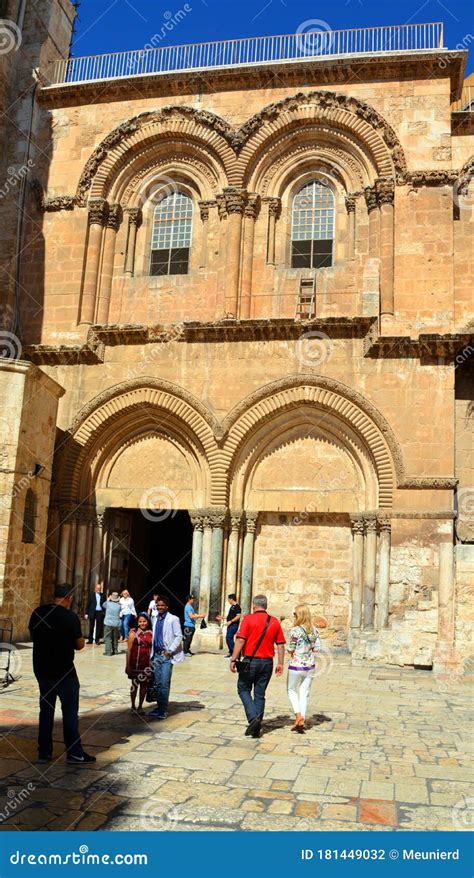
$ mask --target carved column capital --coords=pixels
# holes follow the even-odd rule
[[[234,187],[226,187],[223,191],[225,202],[226,210],[228,214],[238,214],[243,215],[247,200],[247,194],[245,190]]]
[[[216,197],[216,202],[218,209],[218,215],[221,220],[227,217],[227,212],[226,199],[223,194],[218,194]]]
[[[378,207],[378,199],[375,187],[369,186],[364,188],[364,195],[367,207],[368,212],[370,212]]]
[[[356,205],[356,197],[350,194],[345,196],[345,204],[347,213],[350,213],[355,211]]]
[[[121,223],[122,219],[122,209],[120,204],[113,204],[109,206],[108,214],[106,220],[106,224],[107,228],[117,231]]]
[[[211,521],[212,526],[215,530],[215,528],[224,528],[226,524],[228,517],[228,509],[225,507],[215,507],[208,510]]]
[[[195,531],[203,531],[204,525],[204,516],[202,510],[192,510],[188,512],[192,524]]]
[[[254,534],[256,530],[258,521],[259,512],[249,511],[245,512],[246,529],[247,533],[251,533]]]
[[[134,225],[138,228],[142,222],[142,212],[141,208],[126,208],[125,211],[126,215],[128,216],[130,225]]]
[[[379,205],[386,204],[393,204],[394,200],[395,190],[394,181],[389,179],[386,180],[382,179],[377,180],[375,186],[377,199]]]
[[[255,220],[259,214],[260,206],[260,196],[256,194],[250,194],[245,205],[244,210],[244,216]]]
[[[353,535],[359,534],[364,535],[365,526],[364,519],[362,515],[358,516],[351,516],[351,527]]]
[[[281,211],[281,199],[278,197],[269,197],[264,199],[268,206],[268,210],[269,216],[275,217],[275,220],[279,218]]]
[[[88,201],[88,224],[90,225],[94,224],[104,226],[107,220],[109,209],[108,203],[105,199],[99,198]]]
[[[234,510],[230,509],[230,528],[231,532],[239,532],[242,522],[243,514],[242,510]]]
[[[210,208],[216,206],[216,201],[212,200],[202,200],[198,202],[200,210],[200,214],[202,222],[207,222],[209,218],[209,214]]]
[[[391,521],[389,518],[385,517],[380,517],[378,520],[378,524],[380,532],[386,532],[390,533],[391,531]]]
[[[377,533],[377,519],[375,515],[373,516],[365,517],[364,519],[365,529],[366,533]]]

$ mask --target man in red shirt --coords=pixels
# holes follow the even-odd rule
[[[279,621],[267,613],[267,598],[263,595],[256,595],[252,602],[252,613],[243,618],[237,634],[234,648],[230,663],[230,672],[236,673],[236,661],[241,654],[249,659],[248,672],[239,673],[237,690],[244,707],[248,723],[245,735],[259,738],[265,706],[265,692],[272,675],[274,652],[276,643],[278,656],[275,676],[281,676],[283,672],[285,638]]]

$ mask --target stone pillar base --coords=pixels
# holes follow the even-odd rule
[[[200,629],[196,630],[192,644],[192,652],[217,652],[223,649],[223,635],[220,626],[216,624],[209,623],[207,628],[202,630]]]

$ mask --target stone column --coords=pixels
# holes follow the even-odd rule
[[[387,518],[379,518],[379,525],[380,534],[379,545],[379,561],[378,584],[376,599],[376,627],[380,629],[388,627],[389,609],[390,558],[391,538],[391,521]]]
[[[366,187],[364,192],[369,218],[369,258],[379,258],[379,245],[380,231],[379,227],[380,223],[380,215],[377,195],[374,187]]]
[[[209,610],[209,617],[211,621],[215,621],[216,616],[220,613],[221,605],[222,574],[223,558],[224,530],[228,514],[227,507],[211,509],[212,531],[211,554],[211,580]]]
[[[438,641],[444,644],[452,644],[454,640],[454,551],[453,541],[440,543],[439,550],[438,606]]]
[[[87,541],[89,526],[89,519],[86,513],[82,512],[78,514],[77,523],[76,551],[75,555],[73,581],[75,592],[73,609],[77,612],[78,610],[82,610],[84,594],[84,590],[87,589],[88,577]]]
[[[253,580],[253,571],[254,549],[255,535],[259,512],[245,512],[246,530],[244,540],[243,549],[241,579],[240,602],[243,613],[248,613],[251,609],[252,586]]]
[[[255,224],[259,211],[260,199],[258,195],[249,195],[244,210],[244,220],[243,243],[241,297],[240,304],[240,310],[239,317],[242,319],[248,319],[251,315],[251,302],[252,280],[254,249]]]
[[[355,251],[355,229],[356,207],[356,198],[352,195],[347,195],[345,199],[346,208],[348,216],[348,259],[353,258]]]
[[[69,561],[71,534],[71,522],[65,518],[64,514],[60,509],[60,515],[61,519],[59,545],[58,560],[56,578],[57,584],[62,584],[67,582],[69,578]]]
[[[369,518],[365,518],[364,559],[363,618],[363,625],[364,629],[372,629],[374,625],[376,574],[377,550],[377,520],[375,516]]]
[[[226,279],[225,312],[227,317],[237,317],[238,311],[238,301],[240,270],[242,226],[243,213],[247,198],[245,190],[227,186],[224,190],[225,204],[228,217],[227,221],[226,246]]]
[[[104,537],[103,533],[104,517],[104,512],[97,512],[93,524],[92,548],[91,557],[91,565],[89,579],[89,586],[92,591],[98,582],[102,579],[103,547],[103,541]]]
[[[267,263],[275,265],[276,243],[276,223],[281,211],[281,199],[277,197],[274,197],[266,199],[268,206],[268,226],[267,249]]]
[[[137,232],[142,222],[142,212],[140,208],[128,208],[124,211],[128,216],[128,234],[126,255],[125,264],[125,275],[132,276],[134,275],[135,265],[135,256]]]
[[[199,608],[201,577],[201,571],[203,544],[203,514],[198,510],[194,511],[190,511],[189,514],[193,528],[192,554],[191,569],[190,592],[195,598],[195,607]]]
[[[71,521],[71,525],[69,547],[68,569],[70,574],[69,582],[73,583],[74,577],[75,563],[77,544],[77,528],[78,522],[75,514]]]
[[[380,207],[380,246],[381,268],[381,303],[380,310],[382,315],[394,315],[394,183],[390,180],[377,182],[377,194]]]
[[[208,616],[210,605],[211,567],[212,528],[212,522],[209,510],[203,510],[203,529],[202,552],[201,566],[200,587],[200,612]]]
[[[352,574],[352,598],[351,627],[355,629],[360,629],[362,618],[362,601],[363,579],[363,563],[364,541],[364,521],[362,516],[355,516],[351,518],[353,541]]]
[[[79,324],[92,324],[95,319],[95,314],[99,268],[102,244],[103,229],[108,213],[108,205],[104,199],[94,199],[89,202],[88,219],[89,232],[88,237],[83,287],[79,320]]]
[[[204,268],[207,264],[208,237],[209,221],[209,208],[215,203],[211,201],[200,201],[198,202],[200,209],[200,214],[202,222],[202,239],[200,263],[200,267]]]
[[[122,210],[119,204],[110,205],[106,222],[102,266],[102,275],[100,285],[98,310],[97,315],[97,323],[102,325],[107,324],[108,320],[113,277],[114,263],[117,232],[120,226],[122,214]]]
[[[227,563],[226,572],[226,593],[238,593],[237,579],[238,557],[240,531],[242,519],[242,510],[230,510],[230,529],[228,541]]]

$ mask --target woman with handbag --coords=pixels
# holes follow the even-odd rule
[[[143,706],[148,686],[153,677],[153,672],[151,668],[151,657],[152,633],[148,613],[139,613],[137,619],[137,629],[131,630],[128,637],[127,648],[126,673],[131,682],[130,694],[131,698],[131,711],[140,714],[144,713]],[[137,692],[139,695],[138,710],[136,705]]]
[[[305,720],[311,687],[314,679],[316,662],[316,653],[321,650],[321,643],[318,630],[313,623],[310,608],[305,604],[300,604],[294,609],[294,626],[291,630],[288,645],[289,660],[288,671],[288,696],[295,715],[295,722],[291,730],[301,733],[305,732]]]

